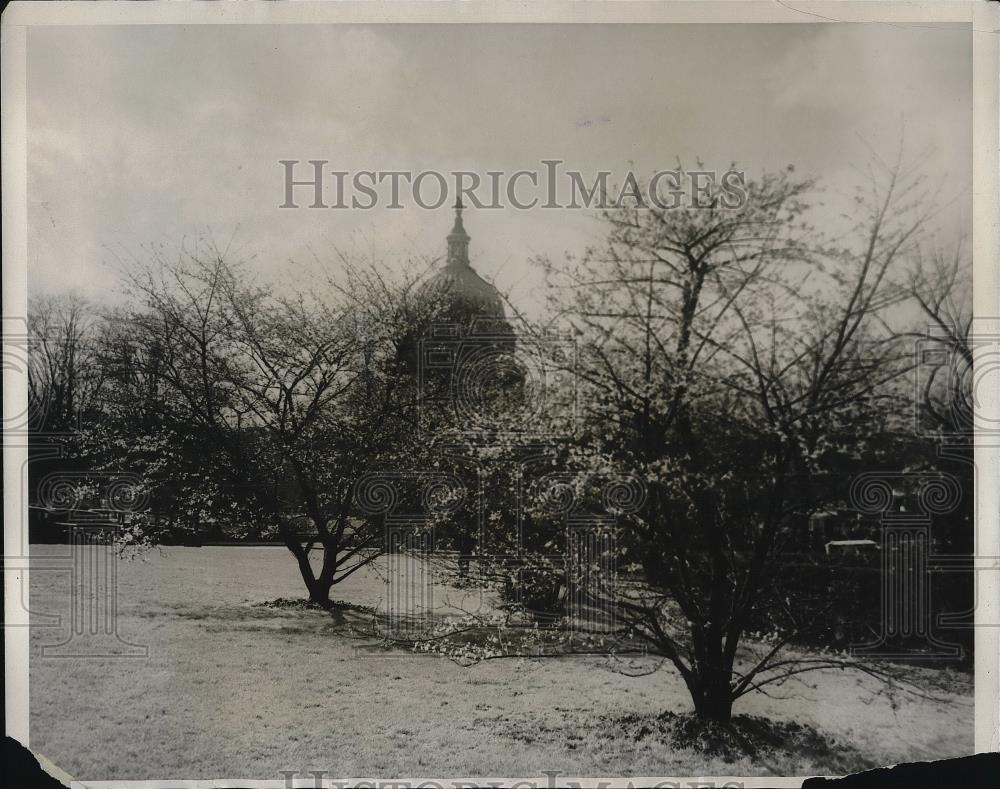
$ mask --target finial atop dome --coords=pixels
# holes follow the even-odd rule
[[[463,225],[462,216],[463,205],[459,196],[454,207],[456,212],[454,225],[450,233],[447,237],[448,249],[447,264],[469,267],[468,248],[470,238]]]

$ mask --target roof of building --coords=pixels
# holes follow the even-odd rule
[[[496,288],[481,277],[471,266],[468,255],[469,236],[462,221],[462,206],[460,201],[455,207],[456,213],[453,228],[447,237],[448,251],[445,265],[423,284],[421,294],[447,299],[462,312],[470,312],[479,317],[492,318],[506,318],[503,300]]]

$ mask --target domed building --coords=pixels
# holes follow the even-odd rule
[[[462,216],[463,207],[460,201],[455,206],[455,219],[453,227],[447,238],[447,255],[444,266],[429,279],[420,289],[420,298],[425,301],[440,302],[440,317],[444,320],[451,320],[464,330],[462,335],[491,333],[497,331],[502,334],[512,333],[507,321],[503,300],[496,288],[485,280],[472,268],[469,258],[470,237],[464,226]]]
[[[495,287],[482,278],[472,267],[469,258],[470,237],[464,226],[462,215],[463,207],[460,201],[456,204],[454,224],[447,238],[447,254],[443,266],[419,287],[416,300],[424,328],[414,342],[416,366],[424,395],[431,389],[451,393],[448,397],[463,401],[476,400],[480,407],[489,404],[498,405],[497,396],[510,397],[524,380],[524,374],[512,357],[516,346],[513,328],[507,319],[503,298]]]

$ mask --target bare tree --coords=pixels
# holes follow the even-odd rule
[[[971,299],[971,266],[963,239],[958,239],[950,250],[935,248],[927,256],[917,254],[903,286],[903,293],[919,307],[918,321],[923,331],[902,331],[898,336],[923,342],[926,347],[935,346],[944,352],[936,357],[918,360],[921,370],[919,405],[931,426],[947,435],[962,435],[972,431],[973,404],[971,387],[973,367],[973,321]]]
[[[245,266],[229,261],[212,243],[202,242],[169,260],[154,249],[151,262],[128,269],[129,289],[134,304],[118,315],[114,341],[106,344],[106,364],[114,379],[102,428],[87,435],[86,449],[115,464],[138,467],[160,479],[186,475],[202,482],[186,486],[189,511],[235,512],[253,521],[256,530],[275,532],[295,558],[311,601],[329,607],[332,587],[372,561],[382,551],[382,534],[365,520],[356,516],[354,482],[367,470],[380,467],[405,450],[413,418],[414,397],[397,359],[395,334],[402,322],[383,322],[376,331],[363,331],[371,316],[361,309],[372,302],[351,277],[340,290],[280,297],[252,284]],[[319,550],[319,567],[310,561],[313,550]]]
[[[568,267],[548,266],[559,316],[577,330],[583,347],[578,375],[589,417],[575,460],[581,474],[611,470],[646,482],[647,498],[640,511],[624,518],[623,560],[641,565],[641,576],[619,585],[611,600],[631,634],[674,665],[685,681],[699,717],[728,721],[735,699],[806,671],[852,663],[838,658],[784,659],[780,650],[803,626],[787,603],[772,593],[783,547],[816,507],[846,493],[834,484],[835,473],[872,458],[879,447],[873,436],[891,436],[899,410],[892,386],[907,372],[908,358],[876,317],[901,298],[887,275],[914,251],[919,229],[927,217],[919,180],[906,175],[897,163],[873,179],[870,192],[857,198],[854,228],[840,244],[818,244],[804,218],[810,182],[795,180],[790,171],[747,184],[746,203],[732,210],[716,195],[710,207],[666,210],[621,208],[608,212],[609,242]],[[753,660],[739,650],[746,634],[763,613],[776,631],[773,643]]]
[[[75,294],[66,294],[33,298],[30,302],[28,311],[30,336],[29,397],[35,417],[31,428],[40,433],[57,433],[74,429],[83,414],[93,408],[103,384],[100,368],[96,361],[96,336],[98,320],[96,312],[86,300]]]

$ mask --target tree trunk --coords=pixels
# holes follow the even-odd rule
[[[311,581],[307,580],[307,585],[309,592],[309,598],[310,602],[316,603],[325,608],[329,608],[333,605],[329,596],[333,583],[320,577]]]
[[[702,719],[724,724],[728,724],[732,716],[732,709],[734,701],[730,685],[730,677],[728,672],[720,671],[711,671],[702,676],[693,699],[697,716]]]
[[[286,545],[296,558],[300,572],[309,594],[309,601],[328,609],[333,606],[328,595],[333,585],[332,572],[326,572],[326,566],[318,577],[314,572],[309,560],[309,553],[306,548],[292,539],[286,537]]]

